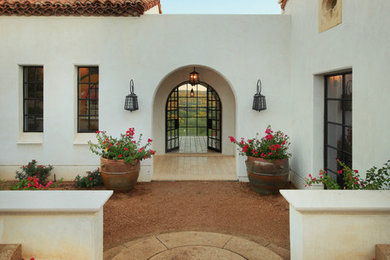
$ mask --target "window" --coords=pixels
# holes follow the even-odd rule
[[[78,67],[78,132],[94,132],[98,130],[98,100],[99,78],[99,71],[98,67]]]
[[[23,69],[23,132],[43,132],[43,66],[24,66]]]
[[[341,167],[337,164],[337,159],[345,163],[347,166],[352,167],[352,73],[349,72],[325,77],[325,112],[324,151],[324,168],[328,173],[332,177],[341,185],[343,185],[342,177],[336,173]]]

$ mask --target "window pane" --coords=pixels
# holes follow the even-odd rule
[[[26,84],[27,82],[31,83],[35,82],[35,68],[33,67],[26,67],[25,70],[26,71],[25,76],[26,77],[25,80]]]
[[[88,83],[89,81],[89,68],[80,68],[78,69],[79,75],[79,83]]]
[[[37,83],[36,86],[36,98],[43,100],[43,83]]]
[[[90,130],[88,128],[88,117],[84,117],[80,116],[79,119],[79,123],[78,121],[79,127],[79,131],[86,131]]]
[[[43,113],[43,101],[37,100],[35,103],[35,114],[40,115],[44,114]]]
[[[328,145],[330,145],[339,149],[342,149],[341,144],[342,146],[342,127],[337,125],[328,124]]]
[[[42,132],[43,130],[43,118],[41,117],[29,116],[25,116],[24,125],[25,127],[25,131],[32,132]]]
[[[338,151],[334,149],[330,148],[328,149],[327,158],[327,169],[332,171],[336,173],[338,173],[337,172],[339,168],[337,161],[341,156],[341,152]]]
[[[90,91],[90,97],[88,98],[92,99],[96,99],[97,101],[98,97],[98,88],[94,87],[95,88],[91,88]]]
[[[342,98],[342,76],[340,75],[336,76],[328,77],[327,80],[327,94],[328,98]]]
[[[342,124],[343,120],[342,115],[343,117],[342,106],[342,102],[340,101],[329,100],[328,103],[327,111],[328,117],[328,121]]]
[[[98,130],[98,118],[96,117],[91,117],[90,122],[90,129],[88,130],[94,130],[94,131]]]
[[[31,114],[35,114],[35,101],[33,100],[25,100],[24,111],[24,113],[26,116]]]
[[[79,84],[79,97],[80,99],[84,99],[88,98],[88,94],[89,90],[88,86],[90,85],[86,84]]]
[[[35,98],[35,84],[31,83],[31,84],[26,83],[25,85],[24,83],[24,98]]]
[[[79,115],[87,115],[88,113],[88,109],[87,102],[89,101],[85,100],[79,100]]]
[[[43,67],[37,67],[36,70],[36,81],[43,84]]]

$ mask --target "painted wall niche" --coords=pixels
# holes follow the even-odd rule
[[[342,23],[342,0],[319,0],[319,31],[320,33],[328,30]]]

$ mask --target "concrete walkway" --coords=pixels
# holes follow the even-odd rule
[[[230,235],[206,232],[176,232],[174,233],[167,233],[131,241],[120,246],[111,249],[104,252],[104,260],[122,260],[135,259],[139,260],[148,259],[152,260],[163,259],[178,259],[182,260],[203,259],[221,259],[232,260],[249,259],[282,260],[281,257],[269,249],[249,240]]]

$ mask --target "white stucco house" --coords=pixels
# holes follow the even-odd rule
[[[213,107],[217,113],[202,119],[196,119],[196,127],[205,128],[210,142],[208,148],[226,155],[236,155],[235,148],[229,141],[228,136],[251,137],[265,129],[268,124],[287,133],[291,139],[291,179],[296,186],[303,187],[303,179],[309,173],[315,174],[324,167],[330,172],[336,172],[336,158],[341,158],[362,172],[374,165],[380,166],[389,159],[390,95],[390,32],[390,2],[386,0],[281,0],[283,11],[282,15],[163,15],[159,0],[125,1],[63,1],[15,0],[2,0],[0,5],[0,141],[2,148],[0,159],[0,179],[13,179],[19,166],[35,159],[41,163],[54,165],[56,176],[69,179],[100,164],[98,158],[89,151],[88,140],[94,140],[96,130],[105,130],[116,135],[134,126],[137,132],[153,139],[153,148],[160,154],[168,153],[178,146],[174,139],[184,133],[171,131],[169,127],[175,128],[175,122],[167,122],[171,111],[166,102],[184,89],[189,93],[188,81],[189,73],[195,69],[203,83],[196,87],[208,93],[206,103],[215,104],[205,107],[207,116]],[[134,92],[138,96],[139,110],[131,112],[124,110],[124,101],[129,92],[129,80],[134,79]],[[266,97],[267,109],[260,112],[251,109],[258,79],[262,81],[262,94]],[[237,155],[237,180],[247,181],[244,159]],[[153,160],[146,160],[142,168],[141,177],[149,181],[153,173]],[[192,131],[187,123],[185,130],[187,134]],[[219,97],[210,101],[210,96]]]

